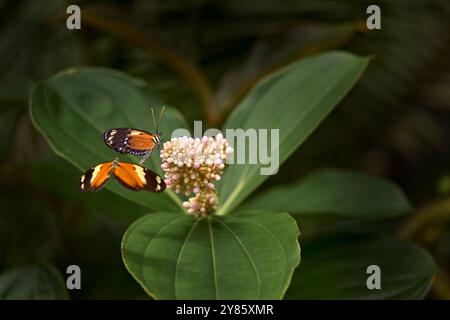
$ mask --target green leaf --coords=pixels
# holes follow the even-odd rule
[[[267,74],[269,70],[272,72],[286,66],[304,56],[313,54],[315,52],[324,51],[329,48],[337,48],[353,36],[356,30],[354,22],[336,23],[322,23],[314,22],[299,23],[296,25],[292,25],[287,29],[281,29],[271,37],[262,39],[255,44],[251,50],[245,62],[228,71],[223,76],[224,81],[221,82],[215,95],[217,99],[217,104],[223,108],[231,105],[242,92],[242,88],[245,88]],[[226,23],[223,27],[230,31],[230,25]],[[218,30],[215,28],[211,31],[216,35]],[[274,48],[283,48],[283,50],[274,50]]]
[[[302,244],[302,266],[296,270],[292,279],[291,285],[286,294],[286,299],[419,299],[424,297],[428,291],[437,269],[432,257],[429,253],[420,247],[410,242],[388,237],[375,237],[359,235],[334,235]],[[371,265],[376,265],[380,267],[381,290],[375,289],[369,290],[366,283],[368,278],[372,273],[368,274],[366,268]]]
[[[339,52],[333,52],[308,58],[293,64],[268,77],[253,89],[243,101],[238,105],[229,118],[224,127],[232,129],[239,128],[246,129],[279,129],[279,164],[283,163],[306,139],[346,94],[360,77],[368,62],[368,58],[362,58],[351,54]],[[224,175],[219,196],[223,201],[218,211],[220,215],[230,212],[269,176],[260,174],[261,164],[235,165],[230,166]]]
[[[160,107],[161,103],[147,87],[144,82],[130,77],[118,72],[97,68],[68,69],[35,86],[30,105],[31,117],[36,127],[44,136],[57,154],[64,158],[83,171],[98,163],[112,160],[119,155],[107,147],[103,141],[103,133],[106,129],[116,127],[130,127],[153,131],[153,123],[149,106]],[[110,190],[132,201],[151,209],[180,211],[182,206],[180,201],[173,191],[167,190],[161,194],[157,194],[146,192],[134,192],[127,190],[115,182],[111,182],[106,185]],[[172,108],[166,108],[161,124],[162,131],[169,137],[174,129],[187,127],[181,114]],[[146,163],[152,170],[160,172],[158,151],[154,153]],[[122,161],[132,161],[137,159],[132,156],[119,154]],[[74,186],[76,181],[66,181]]]
[[[410,212],[412,208],[404,193],[395,185],[382,179],[351,171],[343,170],[323,169],[307,176],[296,183],[272,188],[264,192],[244,205],[245,208],[287,211],[292,214],[296,213],[305,216],[319,216],[323,214],[343,218],[363,218],[376,219],[397,217]]]
[[[299,264],[300,254],[297,239],[299,232],[295,222],[287,213],[250,211],[224,217],[211,216],[198,219],[185,215],[170,213],[156,213],[142,217],[130,226],[122,239],[122,252],[124,263],[129,271],[150,296],[160,299],[278,299],[282,298],[288,285],[294,269]]]
[[[68,299],[68,293],[64,282],[59,272],[55,268],[50,265],[44,264],[33,265],[9,270],[0,275],[0,300],[55,300]]]
[[[77,181],[80,175],[79,170],[66,161],[52,154],[52,158],[34,163],[32,169],[32,177],[36,184],[50,193],[63,199],[67,202],[70,201],[81,204],[95,212],[107,215],[130,223],[142,216],[149,213],[148,208],[126,199],[108,190],[104,190],[96,193],[82,192],[75,188],[73,183],[68,184],[67,181]]]

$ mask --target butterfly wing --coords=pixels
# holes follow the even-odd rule
[[[110,177],[112,172],[112,162],[106,162],[97,165],[91,168],[83,175],[81,177],[79,181],[79,189],[82,191],[98,191],[103,187]]]
[[[161,192],[165,190],[166,186],[165,182],[159,175],[152,171],[142,166],[130,163],[120,162],[117,166],[114,171],[114,175],[117,181],[125,187],[132,190],[136,191],[141,190],[146,190],[154,192]]]
[[[115,151],[122,153],[127,153],[140,156],[146,154],[150,151],[155,147],[155,135],[146,131],[136,129],[128,128],[116,128],[105,131],[104,136],[104,141],[109,147]]]

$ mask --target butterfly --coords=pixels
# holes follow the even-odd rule
[[[121,163],[117,157],[114,161],[101,163],[93,167],[86,171],[79,181],[79,189],[82,191],[97,191],[101,189],[112,176],[123,186],[134,191],[145,190],[156,192],[161,192],[165,190],[166,185],[163,179],[156,173],[142,166],[132,163],[122,162]]]
[[[154,134],[143,130],[131,128],[115,128],[106,130],[103,135],[105,143],[113,150],[117,152],[131,154],[139,156],[144,156],[139,162],[140,165],[145,162],[151,154],[155,147],[155,146],[159,146],[162,140],[162,134],[159,128],[159,124],[164,108],[163,106],[159,116],[158,125],[156,125],[154,114],[152,108],[152,113],[154,124],[156,129]]]

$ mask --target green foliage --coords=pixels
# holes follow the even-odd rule
[[[53,268],[35,262],[50,261],[61,270],[74,261],[83,268],[83,290],[70,292],[72,299],[147,298],[139,284],[156,298],[282,297],[299,257],[295,237],[299,233],[288,212],[301,226],[302,264],[296,269],[285,297],[289,299],[413,299],[425,297],[438,268],[430,254],[410,241],[400,241],[395,235],[422,243],[431,251],[440,268],[428,298],[450,299],[449,271],[450,265],[448,180],[450,152],[448,140],[450,71],[449,57],[450,2],[442,0],[378,0],[382,13],[382,30],[365,29],[366,7],[374,3],[369,0],[304,0],[260,0],[257,5],[239,0],[183,2],[147,1],[82,2],[82,31],[66,30],[64,18],[66,1],[0,1],[0,15],[2,19],[0,54],[0,177],[0,287],[14,295],[0,293],[0,298],[35,298],[40,280],[52,278]],[[231,165],[219,185],[219,216],[198,220],[182,214],[181,198],[168,190],[162,194],[132,193],[112,181],[100,193],[80,193],[75,186],[81,172],[94,164],[117,157],[102,142],[101,131],[114,126],[130,126],[153,130],[149,106],[159,108],[163,102],[177,107],[188,121],[203,119],[207,123],[202,127],[280,128],[281,152],[279,174],[269,177],[259,175],[260,165]],[[258,296],[256,279],[235,240],[223,237],[225,228],[222,222],[252,247],[252,258],[261,268],[264,281]],[[290,264],[283,265],[281,251],[239,212],[262,210],[251,219],[268,222],[267,231],[290,245]],[[220,268],[218,292],[212,280],[212,239],[222,266],[247,279],[239,282]],[[169,107],[162,123],[166,140],[173,128],[188,127],[179,112]],[[368,290],[365,286],[367,265],[380,264],[382,290]],[[360,56],[373,56],[361,79],[336,109],[322,121],[353,85],[368,60]],[[124,239],[123,259],[134,278],[129,275],[117,250],[126,228],[133,222]],[[158,219],[163,224],[160,233],[171,237],[149,239]],[[185,247],[179,265],[173,259],[180,244]],[[156,153],[146,163],[160,172]],[[167,264],[178,267],[179,275],[172,280]],[[31,123],[26,106],[35,80],[31,106]],[[334,52],[307,58],[313,54],[339,49],[353,53]],[[243,262],[243,271],[234,264],[235,254]],[[53,281],[47,279],[43,290],[50,293]],[[335,76],[333,72],[349,71],[344,79]],[[122,160],[136,161],[136,157],[120,155]],[[360,172],[319,168],[351,168]],[[400,185],[404,193],[395,184],[376,177],[385,177]],[[66,67],[71,69],[44,80]],[[406,195],[419,209],[415,213]],[[85,65],[111,68],[78,68]],[[210,238],[210,224],[217,238]],[[162,255],[169,260],[153,262]],[[186,278],[195,277],[194,285]],[[192,227],[191,237],[184,238]]]
[[[203,219],[197,219],[184,215],[169,213],[155,213],[141,218],[130,226],[124,236],[122,244],[122,251],[125,264],[130,272],[151,297],[162,299],[281,299],[287,288],[294,269],[300,261],[300,252],[297,240],[299,230],[294,220],[287,213],[253,211],[255,212],[242,212],[229,216],[221,217],[213,216]]]
[[[43,134],[55,152],[83,171],[101,162],[112,161],[117,155],[104,144],[102,135],[105,130],[113,127],[152,128],[153,124],[149,107],[160,107],[161,103],[154,94],[147,88],[143,82],[117,72],[95,68],[85,68],[65,71],[37,85],[34,90],[31,98],[30,109],[31,116],[36,126]],[[136,193],[131,191],[125,190],[117,184],[111,183],[106,187],[113,192],[142,206],[156,210],[180,210],[180,202],[171,190],[161,194]],[[178,112],[171,108],[166,108],[161,130],[170,133],[173,129],[186,127],[186,123]],[[153,170],[160,171],[155,157],[151,157],[150,166]],[[123,155],[121,161],[133,161],[132,156]]]
[[[291,285],[286,295],[286,299],[420,299],[424,297],[430,288],[431,282],[437,270],[434,260],[428,252],[413,243],[396,239],[391,237],[369,236],[345,234],[347,235],[333,235],[303,243],[302,264],[296,271],[293,277]],[[380,279],[381,289],[367,290],[366,281],[370,274],[366,273],[366,268],[371,265],[376,265],[380,267]]]
[[[50,194],[64,199],[77,204],[86,206],[89,210],[110,216],[130,223],[148,212],[149,208],[127,199],[116,194],[109,190],[105,190],[97,193],[82,193],[75,187],[76,183],[80,177],[80,171],[66,161],[55,157],[37,162],[33,167],[32,176],[33,180],[37,183]]]
[[[280,213],[237,214],[235,218],[221,218],[195,219],[175,214],[152,215],[136,221],[124,236],[123,249],[124,260],[130,271],[146,290],[159,298],[281,298],[289,283],[292,272],[300,259],[297,241],[298,229],[293,220]],[[96,69],[67,70],[35,87],[31,102],[31,115],[37,127],[41,130],[56,152],[81,169],[112,158],[111,151],[106,148],[100,138],[103,131],[110,127],[125,126],[144,128],[150,123],[145,105],[146,99],[155,104],[161,104],[137,81],[117,73]],[[331,110],[356,81],[368,61],[343,53],[330,53],[295,64],[279,72],[260,84],[235,111],[225,126],[229,128],[281,128],[281,163],[305,140],[307,136]],[[258,173],[259,166],[231,166],[222,195],[224,200],[221,215],[234,207],[266,178]],[[163,196],[141,193],[126,193],[122,190],[130,200],[143,205],[150,201],[148,207],[175,210],[177,201],[167,196],[173,193],[169,190]],[[170,133],[169,124],[174,129],[183,126],[183,121],[178,121],[174,111],[168,111],[163,129]],[[203,290],[192,290],[192,279],[204,282]],[[274,104],[280,117],[272,117]],[[242,264],[235,264],[231,258],[242,260]],[[292,118],[300,119],[292,126]],[[205,265],[195,266],[194,262],[201,262]],[[227,194],[228,189],[233,187],[233,193]],[[168,203],[170,199],[174,202],[172,208]],[[298,106],[303,110],[298,117]],[[276,234],[283,234],[282,239],[277,238]],[[115,192],[119,191],[113,186],[109,186]],[[295,90],[304,86],[304,91]],[[244,169],[245,175],[238,169]]]
[[[268,190],[246,203],[245,208],[272,210],[285,210],[293,214],[298,214],[303,217],[311,216],[330,215],[336,217],[352,219],[378,219],[398,217],[406,214],[412,211],[412,207],[405,195],[398,187],[387,181],[352,171],[326,169],[312,173],[295,184],[278,186]]]
[[[145,207],[156,212],[142,216],[129,226],[122,239],[122,258],[129,272],[151,297],[159,299],[282,299],[289,286],[294,270],[300,262],[299,231],[296,222],[286,212],[308,215],[329,214],[350,219],[396,217],[411,211],[410,203],[397,187],[380,179],[351,172],[327,170],[309,176],[295,185],[267,191],[242,207],[262,209],[233,213],[234,209],[268,177],[260,174],[261,164],[230,165],[218,187],[220,200],[218,212],[205,218],[197,218],[181,213],[181,199],[170,190],[160,194],[130,192],[110,183],[107,191],[102,191],[97,205],[108,211],[108,202],[115,202],[109,214],[130,220],[145,213]],[[84,68],[67,70],[37,85],[31,99],[31,115],[34,122],[57,154],[82,170],[100,162],[112,160],[115,155],[102,143],[102,131],[112,127],[132,127],[145,129],[151,126],[149,105],[161,106],[159,98],[141,82],[120,73],[96,68]],[[280,129],[280,165],[292,154],[352,87],[366,67],[368,59],[341,52],[331,52],[302,60],[272,74],[255,87],[235,109],[223,128]],[[390,291],[384,297],[395,297],[401,294],[417,297],[426,292],[433,270],[431,261],[406,245],[404,259],[418,259],[418,269],[425,273],[400,284],[395,294]],[[336,298],[354,297],[365,283],[366,274],[361,271],[370,256],[352,255],[353,259],[348,265],[348,279],[356,272],[355,289],[346,295],[339,296],[341,289],[330,286],[321,297]],[[298,269],[288,297],[305,298],[310,291],[303,275],[320,269],[313,257],[305,267]],[[183,118],[175,109],[169,108],[162,123],[162,131],[169,135],[174,129],[187,127]],[[46,182],[47,189],[88,204],[92,195],[80,196],[51,179]],[[36,168],[37,179],[43,179],[49,172],[44,165]],[[396,281],[396,273],[391,274],[389,266],[382,266],[388,268],[387,286]],[[160,172],[157,157],[152,155],[150,167]],[[331,268],[329,276],[322,279],[325,286],[336,277]],[[325,248],[323,253],[332,255],[334,250]],[[349,261],[348,255],[342,255],[342,263]],[[352,253],[360,251],[359,247],[351,246]],[[131,156],[124,156],[132,161],[136,159]],[[377,256],[376,246],[372,252]]]
[[[270,76],[259,83],[235,109],[225,124],[225,128],[241,128],[245,130],[251,128],[279,129],[279,161],[280,165],[291,155],[337,104],[356,82],[368,63],[368,59],[341,52],[332,52],[305,59],[286,68]],[[270,175],[261,175],[260,171],[262,164],[232,165],[223,179],[219,195],[222,200],[219,214],[229,213],[265,180]]]
[[[62,300],[68,298],[68,293],[64,282],[59,272],[53,266],[45,264],[38,265],[32,265],[9,270],[0,275],[0,300]]]

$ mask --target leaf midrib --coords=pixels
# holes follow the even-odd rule
[[[215,290],[216,300],[219,300],[218,287],[217,275],[216,262],[214,245],[213,234],[211,219],[208,219],[209,230],[210,236],[211,250],[212,260],[213,272],[214,284]]]
[[[255,263],[253,259],[249,253],[246,247],[241,240],[232,230],[232,229],[223,222],[210,216],[210,219],[215,221],[219,223],[225,227],[232,235],[241,247],[250,263],[252,267],[256,277],[258,285],[258,298],[256,299],[260,299],[261,295],[261,279],[257,268]]]
[[[339,79],[339,81],[335,81],[333,85],[329,85],[326,90],[326,94],[324,94],[318,99],[313,103],[309,105],[306,112],[303,113],[301,118],[297,121],[297,125],[286,134],[283,140],[287,139],[291,132],[295,130],[298,126],[305,118],[311,111],[314,108],[322,101],[324,100],[324,97],[328,96],[333,88],[344,78],[344,75],[347,76],[348,72],[345,72]],[[239,203],[233,204],[234,199],[240,194],[242,190],[249,183],[242,183],[230,194],[220,210],[222,212],[226,214],[229,209],[227,208],[232,206],[236,207]],[[247,165],[244,169],[241,174],[241,181],[246,180],[242,177],[246,177],[253,172],[252,171],[260,168],[260,166],[249,166]],[[316,125],[311,128],[301,141],[296,144],[299,145],[305,141],[316,128],[320,125],[320,120]],[[296,150],[295,146],[292,150],[288,151],[284,157],[280,161],[280,165]],[[230,179],[226,179],[222,189],[226,191],[226,187],[229,183]],[[338,99],[336,105],[340,102],[347,92],[346,90]],[[333,109],[332,107],[330,110],[323,115],[322,119],[326,117]],[[338,69],[333,72],[337,73]],[[356,79],[360,78],[358,76]],[[354,79],[353,83],[356,81]]]

